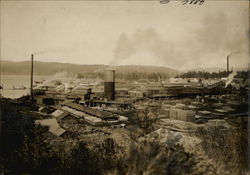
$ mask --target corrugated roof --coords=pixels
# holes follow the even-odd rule
[[[73,114],[78,117],[84,117],[85,114],[84,113],[71,108],[66,106],[63,106],[62,108],[63,110]]]
[[[75,103],[68,103],[64,105],[67,107],[72,108],[79,111],[95,116],[102,118],[116,117],[116,116],[108,112],[103,111],[96,109],[88,107],[83,106]]]
[[[37,120],[36,119],[35,124],[39,124],[43,126],[47,126],[49,127],[49,131],[55,135],[57,136],[61,136],[65,131],[66,133],[66,130],[62,129],[58,123],[56,119],[45,119],[41,120]]]
[[[57,110],[55,111],[50,115],[52,115],[58,120],[59,119],[60,120],[69,115],[69,113],[65,111],[61,110]]]

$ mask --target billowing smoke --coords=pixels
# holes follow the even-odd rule
[[[236,70],[235,72],[234,70],[227,78],[227,80],[225,86],[226,87],[230,84],[231,84],[234,78],[237,74]]]
[[[248,27],[238,27],[247,25],[245,19],[233,19],[232,15],[221,12],[222,13],[211,14],[207,16],[198,24],[196,28],[189,27],[185,29],[186,33],[176,33],[176,36],[170,36],[166,30],[165,36],[161,37],[162,36],[159,32],[152,28],[141,30],[143,29],[138,29],[134,34],[130,35],[122,33],[116,42],[116,46],[113,51],[114,53],[114,58],[110,64],[121,64],[127,60],[132,60],[136,61],[137,59],[144,60],[145,58],[145,54],[149,55],[148,57],[161,65],[179,68],[202,66],[224,66],[227,53],[235,54],[241,53],[243,49],[246,55],[248,52],[247,44],[248,40]],[[246,58],[239,58],[239,62],[246,62]],[[182,37],[177,37],[179,35]]]
[[[59,72],[52,76],[41,84],[36,87],[39,88],[44,86],[48,86],[55,87],[55,90],[58,91],[63,91],[61,92],[67,93],[78,88],[80,83],[83,81],[81,79],[77,79],[74,75],[66,72]]]
[[[144,53],[146,52],[150,55],[153,60],[154,58],[156,63],[157,62],[166,63],[169,57],[168,55],[176,55],[176,51],[171,42],[161,39],[160,35],[153,29],[151,27],[150,29],[142,30],[138,30],[130,37],[126,35],[128,34],[123,33],[118,40],[116,44],[117,44],[115,49],[114,50],[114,59],[113,59],[111,64],[120,64],[120,62],[133,56],[134,55],[141,55],[141,57],[136,59],[145,59],[144,57]]]
[[[228,56],[229,56],[235,55],[240,53],[242,52],[238,50],[238,51],[231,52]]]
[[[232,19],[234,18],[228,14],[221,12],[214,15],[213,15],[205,17],[201,26],[198,30],[195,31],[196,36],[196,40],[198,41],[197,45],[200,45],[202,50],[213,51],[213,52],[218,50],[218,49],[222,50],[222,48],[225,52],[229,53],[236,50],[240,50],[242,49],[242,45],[245,45],[245,41],[247,40],[247,29],[245,28],[239,28],[245,21],[241,19],[236,20]],[[234,21],[235,22],[233,24],[232,21]]]

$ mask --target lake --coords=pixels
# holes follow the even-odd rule
[[[25,95],[29,95],[30,93],[30,76],[28,75],[1,75],[1,79],[0,83],[2,87],[3,85],[3,89],[1,89],[1,93],[3,97],[15,99],[13,98],[19,98]],[[49,76],[34,76],[34,81],[38,81],[45,80],[49,78]],[[26,87],[26,89],[13,89],[13,87],[17,88],[18,87]]]

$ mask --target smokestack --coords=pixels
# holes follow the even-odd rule
[[[35,101],[34,100],[33,93],[33,54],[31,54],[31,75],[30,88],[30,92],[31,102]]]
[[[227,75],[229,75],[229,54],[227,57]]]
[[[106,70],[104,73],[104,97],[108,100],[115,100],[115,70]]]

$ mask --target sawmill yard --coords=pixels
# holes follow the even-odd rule
[[[33,100],[28,95],[18,99],[1,98],[2,122],[1,120],[3,148],[1,163],[1,171],[5,173],[16,173],[20,172],[33,173],[74,174],[160,174],[228,174],[244,174],[247,170],[247,134],[248,106],[245,86],[229,79],[221,80],[216,79],[199,81],[195,79],[173,79],[166,82],[151,82],[147,80],[133,81],[125,83],[114,79],[114,71],[108,70],[104,75],[104,81],[95,82],[91,81],[75,80],[71,78],[55,78],[37,84],[33,91]],[[19,142],[14,144],[10,137],[16,138]],[[15,167],[18,161],[19,166]]]

